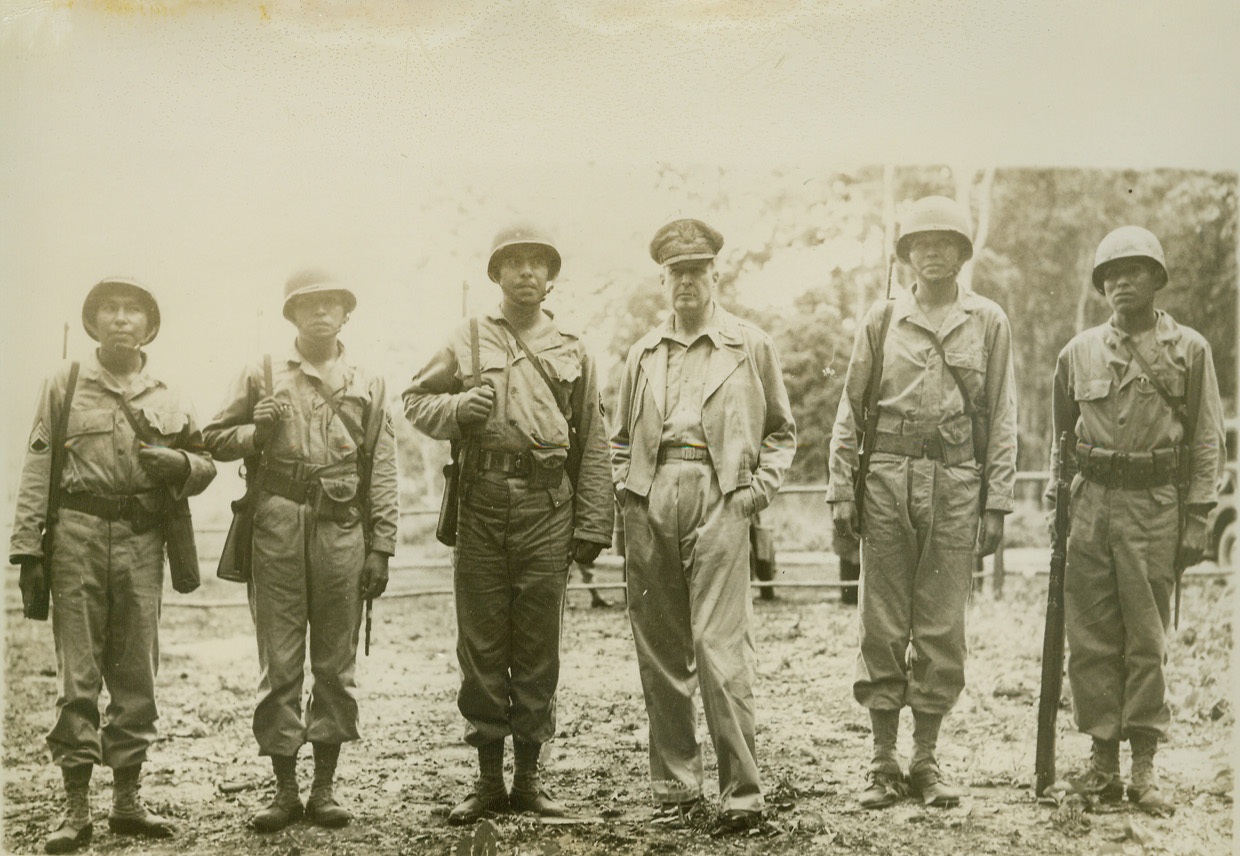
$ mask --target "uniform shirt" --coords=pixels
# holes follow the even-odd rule
[[[660,445],[706,447],[706,440],[702,422],[702,403],[706,373],[708,369],[712,349],[718,346],[719,329],[713,322],[690,341],[687,336],[677,330],[677,318],[673,315],[662,336],[667,355],[666,409]]]
[[[190,470],[184,483],[169,490],[176,500],[201,493],[215,476],[215,466],[205,453],[191,406],[181,395],[150,373],[145,353],[140,370],[125,385],[101,364],[94,352],[81,363],[71,406],[65,441],[66,455],[60,483],[61,491],[90,493],[103,496],[121,496],[149,492],[159,487],[137,460],[140,442],[119,403],[122,397],[139,418],[143,418],[167,445],[185,450]],[[51,437],[67,386],[70,364],[66,364],[44,383],[39,396],[34,426],[26,450],[11,542],[11,556],[42,557],[41,534],[45,524],[51,466]]]
[[[350,432],[316,390],[310,378],[322,379],[316,370],[292,344],[285,353],[272,359],[272,382],[274,397],[289,410],[279,420],[265,447],[266,459],[289,464],[301,463],[316,471],[330,468],[335,478],[355,474],[359,449]],[[394,426],[386,406],[385,381],[350,362],[342,344],[337,366],[344,379],[343,388],[332,393],[337,406],[365,430],[369,428],[368,420],[382,419],[375,446],[368,499],[372,550],[392,555],[395,551],[398,515],[398,506]],[[262,361],[248,365],[229,390],[223,407],[203,432],[206,446],[218,461],[231,461],[257,454],[253,408],[266,394]]]
[[[987,510],[1010,512],[1014,506],[1017,427],[1010,324],[1004,312],[995,302],[960,287],[937,332],[928,320],[911,291],[896,298],[884,346],[881,384],[878,391],[879,431],[897,433],[928,433],[937,426],[967,426],[965,402],[958,385],[928,335],[937,333],[949,363],[960,371],[975,407],[984,402],[989,414],[989,440],[983,477],[987,486]],[[831,439],[828,502],[854,500],[853,483],[859,460],[857,446],[867,383],[874,368],[871,344],[879,335],[884,304],[880,302],[869,310],[856,338]]]
[[[498,309],[479,318],[479,367],[482,383],[495,389],[494,404],[484,426],[470,431],[467,439],[483,448],[506,451],[545,450],[554,456],[567,457],[569,430],[565,415],[545,381],[516,342],[510,330],[500,323],[502,312]],[[605,432],[594,364],[577,336],[559,330],[552,323],[539,336],[522,335],[524,342],[538,358],[565,401],[576,384],[582,384],[578,432],[583,451],[574,509],[574,538],[610,545],[613,522],[613,506]],[[445,346],[417,373],[403,395],[406,416],[414,427],[435,439],[461,439],[464,435],[456,413],[462,393],[475,386],[469,323],[458,326]]]
[[[1078,440],[1110,450],[1122,452],[1147,452],[1156,448],[1171,448],[1187,442],[1191,457],[1191,477],[1185,501],[1191,505],[1213,506],[1217,499],[1217,482],[1221,471],[1223,434],[1220,395],[1209,343],[1196,331],[1178,324],[1171,316],[1159,309],[1153,329],[1131,336],[1114,325],[1114,319],[1076,335],[1063,349],[1058,358],[1053,389],[1054,445],[1052,449],[1052,472],[1058,472],[1058,437],[1067,430],[1071,450]],[[1130,354],[1135,346],[1169,394],[1186,403],[1191,366],[1197,365],[1201,374],[1201,392],[1196,413],[1191,415],[1196,427],[1195,437],[1186,438],[1184,424],[1155,388],[1138,360]],[[1073,474],[1077,468],[1075,455],[1068,456],[1067,471]],[[1053,495],[1053,479],[1047,495]]]

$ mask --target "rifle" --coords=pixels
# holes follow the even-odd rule
[[[1055,488],[1055,524],[1048,591],[1042,660],[1041,691],[1039,702],[1035,768],[1035,795],[1040,797],[1055,780],[1056,722],[1062,690],[1064,650],[1064,588],[1066,565],[1066,547],[1070,522],[1070,479],[1066,457],[1074,452],[1068,446],[1068,431],[1063,431],[1059,440],[1059,456]]]
[[[48,498],[41,542],[42,550],[42,592],[38,599],[32,603],[25,617],[33,620],[46,621],[49,615],[52,580],[52,560],[56,529],[58,524],[62,474],[66,455],[66,441],[69,416],[78,378],[80,364],[75,361],[71,364],[64,394],[55,418],[51,443],[51,454]]]
[[[877,342],[871,342],[871,368],[864,395],[859,444],[859,461],[854,483],[854,501],[856,505],[858,526],[860,526],[863,515],[865,488],[870,462],[876,442],[879,413],[878,400],[883,368],[885,338],[890,325],[893,309],[890,295],[895,258],[894,254],[889,257],[886,280],[885,304]]]

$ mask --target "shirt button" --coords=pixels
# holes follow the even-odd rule
[[[1127,420],[1125,416],[1120,416],[1117,421],[1119,425],[1125,425]]]

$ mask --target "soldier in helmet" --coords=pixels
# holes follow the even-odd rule
[[[342,743],[359,739],[355,668],[363,602],[382,595],[388,582],[388,563],[395,550],[398,515],[394,428],[386,405],[385,380],[355,364],[337,337],[358,303],[352,291],[323,272],[310,270],[295,274],[285,285],[283,315],[298,330],[293,344],[284,352],[247,366],[231,387],[221,410],[204,432],[205,443],[218,461],[258,458],[252,546],[253,574],[249,590],[260,664],[259,696],[252,725],[260,754],[270,757],[277,785],[271,804],[254,815],[250,824],[259,832],[277,831],[305,815],[313,824],[334,829],[351,822],[350,812],[335,799],[333,785]],[[314,776],[307,803],[301,804],[295,758],[305,741],[313,745]],[[307,651],[313,683],[303,718],[302,697]]]
[[[795,455],[795,426],[776,350],[768,334],[718,305],[715,259],[724,241],[720,233],[700,220],[681,218],[657,231],[648,249],[658,266],[672,313],[667,320],[638,340],[628,353],[618,398],[618,414],[611,442],[613,479],[624,522],[628,601],[650,730],[650,763],[656,826],[684,826],[703,808],[703,760],[698,738],[694,696],[698,688],[717,759],[721,807],[716,833],[740,833],[760,825],[765,807],[755,746],[754,661],[749,580],[751,517],[771,504]]]
[[[466,722],[464,740],[478,752],[479,776],[474,790],[450,812],[449,822],[460,825],[506,809],[559,817],[566,812],[541,783],[538,765],[541,746],[554,736],[561,620],[570,559],[588,566],[611,540],[613,514],[604,424],[595,366],[576,333],[564,331],[541,306],[561,268],[561,257],[551,239],[539,229],[520,224],[500,232],[493,242],[487,272],[502,294],[498,307],[459,326],[403,393],[405,414],[415,428],[434,438],[460,441],[462,452],[461,494],[456,542],[454,579],[461,681],[457,705]],[[512,736],[515,772],[510,796],[502,774],[506,738]]]
[[[965,615],[975,557],[994,552],[1002,535],[1005,515],[1013,509],[1016,421],[1010,325],[999,305],[957,285],[957,273],[973,252],[968,212],[950,198],[928,196],[912,204],[896,246],[898,258],[911,268],[916,281],[908,293],[872,307],[858,331],[831,440],[829,501],[838,536],[861,540],[860,644],[853,695],[870,713],[874,747],[865,789],[858,796],[863,808],[885,808],[909,789],[927,805],[946,807],[957,804],[962,792],[945,781],[935,755],[940,725],[964,689]],[[872,453],[864,493],[864,517],[860,520],[854,494],[866,391],[872,377],[878,380]],[[906,706],[912,709],[914,751],[906,776],[896,752],[900,712]]]
[[[1068,780],[1071,787],[1107,802],[1122,799],[1125,789],[1120,773],[1120,741],[1128,740],[1131,748],[1131,777],[1127,787],[1128,799],[1152,815],[1173,813],[1172,800],[1160,790],[1154,763],[1156,750],[1169,728],[1165,667],[1171,599],[1183,568],[1200,560],[1207,541],[1206,517],[1216,501],[1223,440],[1220,396],[1209,344],[1199,334],[1154,307],[1155,295],[1169,280],[1163,250],[1157,238],[1143,227],[1123,226],[1104,236],[1096,251],[1092,282],[1113,311],[1108,322],[1078,334],[1059,353],[1053,388],[1054,443],[1052,466],[1063,456],[1073,481],[1064,596],[1069,678],[1077,727],[1092,737],[1091,760],[1083,773]],[[1060,432],[1066,433],[1067,447],[1059,446]]]
[[[171,501],[200,493],[213,479],[216,469],[204,451],[190,405],[152,371],[143,348],[157,336],[161,312],[149,288],[126,278],[109,278],[91,288],[82,307],[83,327],[100,345],[87,361],[64,366],[44,383],[24,463],[9,558],[21,567],[20,585],[27,617],[46,619],[45,570],[50,571],[51,614],[60,682],[56,721],[46,740],[54,763],[62,768],[66,800],[65,817],[44,844],[48,853],[67,853],[89,844],[93,832],[88,788],[94,765],[105,764],[113,769],[113,802],[108,828],[122,834],[166,839],[175,832],[171,822],[146,810],[139,794],[141,768],[156,737],[155,681],[158,662],[158,621],[162,596],[165,536],[162,523]],[[47,516],[54,444],[66,451],[58,486],[59,509],[49,556],[43,555],[42,532],[54,522]],[[102,684],[111,695],[102,729],[98,704]]]

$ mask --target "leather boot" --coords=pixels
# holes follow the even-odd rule
[[[65,796],[65,813],[58,827],[45,841],[44,850],[48,853],[70,853],[89,845],[93,833],[89,797],[89,784],[92,772],[92,764],[62,768]]]
[[[305,811],[307,819],[312,823],[326,828],[339,828],[348,824],[351,819],[350,813],[334,799],[333,784],[341,744],[313,743],[315,769],[311,792],[306,804]]]
[[[302,818],[303,807],[299,797],[295,755],[272,755],[271,760],[276,782],[276,789],[271,803],[252,817],[251,826],[258,832],[275,832]]]
[[[1089,764],[1081,774],[1066,779],[1071,792],[1085,796],[1091,796],[1104,803],[1114,803],[1120,801],[1124,794],[1124,786],[1120,775],[1119,740],[1106,740],[1094,737],[1092,741],[1091,756]]]
[[[938,736],[943,718],[942,714],[921,712],[914,710],[914,752],[909,769],[909,789],[912,794],[920,797],[926,806],[942,808],[955,807],[964,795],[964,791],[947,783],[944,779],[935,757]]]
[[[485,816],[506,812],[509,807],[509,796],[504,784],[503,773],[504,740],[499,740],[477,746],[480,774],[473,790],[463,801],[453,808],[448,818],[449,824],[456,825],[470,824]]]
[[[565,817],[568,813],[562,804],[554,800],[549,792],[540,782],[539,763],[541,744],[514,739],[514,776],[513,787],[510,799],[510,807],[515,812],[531,812],[543,817]]]
[[[141,764],[114,769],[113,807],[109,815],[109,829],[117,834],[132,835],[160,839],[173,837],[177,828],[172,821],[150,812],[145,807],[140,796]]]
[[[907,780],[900,766],[896,750],[898,735],[900,710],[871,709],[869,713],[872,727],[873,753],[871,764],[866,776],[866,787],[856,795],[861,808],[871,809],[886,808],[907,794]]]
[[[1130,738],[1132,754],[1131,769],[1131,781],[1127,790],[1128,798],[1143,811],[1155,817],[1169,817],[1175,813],[1175,806],[1160,790],[1154,761],[1158,743],[1158,737],[1151,735],[1141,735]]]

